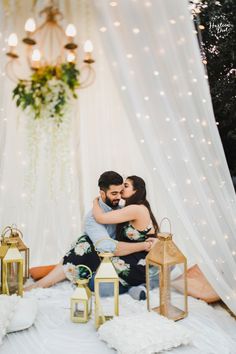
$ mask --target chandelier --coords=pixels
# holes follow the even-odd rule
[[[55,0],[51,0],[49,4],[39,12],[39,17],[44,17],[44,21],[37,26],[36,21],[32,18],[28,18],[24,27],[26,34],[22,41],[24,44],[24,48],[19,48],[21,54],[20,55],[17,47],[18,43],[18,39],[16,33],[12,33],[8,38],[8,44],[9,48],[7,54],[9,60],[6,65],[6,72],[9,78],[16,82],[29,80],[30,76],[34,73],[46,67],[54,67],[56,76],[58,66],[66,65],[76,66],[79,64],[78,49],[78,45],[75,41],[77,32],[76,28],[72,23],[68,24],[65,31],[60,23],[63,19],[63,14],[55,4]],[[83,47],[84,51],[82,63],[80,64],[79,71],[80,79],[79,88],[85,88],[92,84],[95,78],[95,72],[92,65],[95,62],[92,56],[93,48],[92,40],[86,40]]]

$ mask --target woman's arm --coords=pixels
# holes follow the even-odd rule
[[[153,246],[155,242],[149,238],[149,239],[143,242],[136,242],[132,243],[119,241],[114,252],[114,255],[117,256],[125,256],[134,253],[138,252],[143,251],[149,252],[150,250]]]
[[[132,205],[125,207],[121,209],[108,212],[104,212],[101,208],[98,201],[98,198],[96,198],[93,203],[93,215],[95,219],[98,223],[105,224],[115,224],[134,220],[138,218],[141,214],[143,212],[142,208],[138,205]]]

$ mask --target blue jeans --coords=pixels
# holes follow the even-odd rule
[[[112,283],[102,283],[100,286],[100,296],[102,297],[106,297],[113,296],[114,292],[114,287]],[[150,276],[150,289],[152,289],[159,286],[159,280],[157,274],[155,277]],[[126,286],[122,285],[119,281],[119,294],[123,294],[128,292],[131,287],[132,286]],[[94,291],[94,282],[95,272],[89,282],[89,287],[91,291]],[[147,284],[141,284],[145,286]]]

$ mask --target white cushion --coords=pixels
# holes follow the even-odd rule
[[[2,340],[7,331],[7,329],[14,314],[18,303],[20,299],[21,298],[15,295],[10,296],[4,295],[0,295],[0,346],[2,342]]]
[[[30,327],[34,322],[37,312],[37,303],[35,299],[21,298],[20,296],[14,295],[9,296],[7,295],[0,295],[0,345],[5,334],[8,333],[25,329]]]
[[[146,354],[157,353],[182,345],[182,344],[187,345],[192,341],[193,333],[180,324],[168,319],[153,312],[146,312],[148,311],[137,314],[116,317],[100,326],[98,333],[100,339],[106,341],[109,347],[116,349],[119,354]]]
[[[21,298],[17,306],[14,314],[7,329],[7,333],[23,330],[32,326],[35,320],[37,312],[37,301],[34,299],[30,298]]]

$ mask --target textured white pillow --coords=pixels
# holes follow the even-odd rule
[[[13,316],[12,316],[11,320],[7,329],[7,333],[23,330],[32,326],[35,320],[37,312],[37,301],[34,299],[30,298],[20,298]]]
[[[102,340],[106,341],[110,348],[115,348],[119,354],[136,354],[140,353],[145,354],[157,353],[182,345],[182,344],[187,345],[192,341],[193,333],[180,324],[168,319],[153,312],[141,312],[143,313],[129,315],[125,316],[115,317],[101,326],[98,331],[99,337]]]
[[[7,295],[0,295],[0,345],[2,344],[2,340],[5,334],[8,333],[25,329],[29,327],[34,323],[37,312],[37,303],[35,299],[21,298],[20,296],[14,295],[9,296]]]
[[[9,296],[5,295],[0,295],[0,344],[1,346],[2,340],[7,331],[7,329],[10,324],[11,320],[13,317],[18,304],[19,303],[20,297],[16,295]]]

